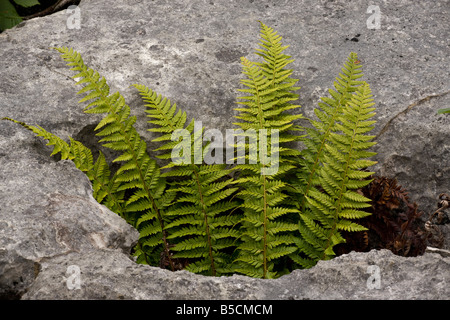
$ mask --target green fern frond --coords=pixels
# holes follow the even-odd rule
[[[288,196],[285,191],[286,184],[283,180],[295,167],[290,164],[293,160],[293,156],[299,156],[297,150],[286,147],[286,144],[298,140],[298,137],[289,133],[294,121],[302,118],[303,116],[287,113],[300,107],[290,103],[299,97],[292,92],[299,89],[293,85],[298,81],[290,77],[294,71],[284,68],[293,61],[282,52],[288,47],[281,44],[281,37],[272,29],[261,23],[261,42],[256,54],[262,57],[264,62],[252,62],[245,58],[241,58],[243,73],[248,77],[240,82],[247,88],[238,90],[248,95],[239,98],[241,107],[236,109],[240,113],[235,117],[241,121],[234,124],[245,130],[254,130],[257,147],[249,141],[233,146],[244,147],[246,152],[254,152],[259,163],[237,164],[236,169],[241,171],[240,177],[236,182],[242,187],[238,195],[243,202],[240,206],[244,213],[241,223],[242,232],[236,271],[249,276],[264,278],[272,278],[278,276],[274,268],[283,258],[296,250],[294,234],[298,228],[295,222],[298,210],[288,204]],[[262,154],[261,144],[266,146],[266,155]],[[264,156],[270,158],[270,162],[264,161]],[[250,156],[245,156],[244,160],[250,160]],[[271,136],[275,132],[279,136]],[[277,169],[272,170],[271,166]]]
[[[139,92],[147,108],[146,112],[151,120],[147,122],[155,126],[147,130],[154,132],[166,133],[153,140],[153,142],[167,142],[154,151],[164,150],[168,150],[172,151],[173,147],[178,144],[172,140],[172,134],[177,130],[187,130],[191,135],[194,128],[194,118],[188,126],[186,126],[187,114],[177,107],[176,104],[171,104],[170,100],[158,94],[144,85],[135,84],[134,86]],[[166,154],[166,158],[168,158],[168,154]]]
[[[315,114],[320,121],[309,120],[314,128],[306,128],[307,135],[302,140],[306,146],[301,153],[302,160],[300,161],[301,169],[299,176],[301,193],[306,195],[312,189],[319,185],[318,176],[318,172],[323,163],[329,163],[323,159],[327,156],[325,146],[332,133],[340,128],[338,122],[342,115],[343,109],[350,100],[352,93],[364,82],[356,80],[363,77],[360,65],[357,58],[357,54],[352,52],[347,59],[342,70],[334,83],[335,90],[330,89],[329,92],[332,98],[326,97],[322,97],[319,103],[319,108],[314,109]],[[306,202],[306,198],[303,196],[300,205],[301,212],[305,210]]]
[[[152,141],[162,143],[157,151],[169,150],[170,152],[159,156],[160,159],[172,160],[162,169],[169,169],[161,175],[167,178],[177,178],[170,185],[168,190],[178,194],[175,205],[167,209],[165,214],[173,219],[165,228],[170,234],[169,238],[175,243],[172,249],[175,253],[173,257],[189,259],[190,262],[187,269],[193,272],[209,275],[219,275],[225,270],[231,270],[227,266],[230,262],[230,258],[225,259],[223,250],[233,246],[237,235],[231,228],[239,222],[235,216],[225,216],[229,210],[233,210],[237,203],[229,199],[238,188],[233,187],[234,181],[225,177],[232,172],[223,164],[216,164],[204,165],[204,156],[208,146],[203,144],[201,137],[203,127],[198,133],[194,132],[195,122],[186,123],[187,117],[185,113],[168,99],[143,85],[134,85],[141,95],[147,109],[148,116],[151,120],[147,121],[153,126],[148,131],[159,132],[162,134]],[[187,162],[175,163],[172,154],[179,142],[172,137],[179,130],[184,130],[183,139],[188,139],[187,144],[189,151]],[[195,158],[195,152],[200,154],[199,160]],[[225,227],[226,232],[222,229],[216,226]]]
[[[86,95],[79,102],[90,102],[84,111],[88,113],[102,113],[106,115],[96,128],[97,134],[103,138],[99,141],[106,147],[122,153],[113,162],[123,163],[115,175],[116,191],[123,192],[129,190],[134,193],[124,204],[124,211],[127,221],[135,225],[140,216],[149,211],[154,212],[157,223],[153,221],[141,226],[145,229],[148,225],[159,226],[159,233],[162,240],[163,250],[173,269],[173,264],[170,260],[169,245],[166,240],[167,236],[164,226],[166,222],[161,210],[157,205],[158,197],[161,196],[166,183],[164,178],[160,177],[159,168],[155,161],[148,156],[146,149],[146,144],[141,138],[134,127],[136,117],[131,116],[130,108],[125,102],[124,98],[118,93],[110,94],[105,78],[101,77],[99,73],[87,67],[84,63],[80,54],[72,49],[64,48],[54,48],[62,54],[62,58],[71,66],[71,70],[79,72],[73,78],[78,79],[77,84],[84,84],[84,87],[77,93]],[[150,242],[159,245],[161,242]],[[149,242],[146,242],[146,247],[150,246]]]
[[[374,173],[362,171],[377,162],[364,159],[376,154],[366,150],[376,143],[371,141],[374,137],[365,134],[373,128],[374,121],[366,121],[374,116],[373,101],[369,85],[364,82],[350,98],[337,115],[335,125],[330,126],[330,131],[326,140],[323,145],[322,160],[319,165],[315,167],[316,177],[308,180],[318,184],[322,190],[320,192],[315,186],[308,189],[305,193],[305,206],[300,215],[299,230],[303,239],[296,243],[304,256],[300,259],[292,258],[307,268],[313,265],[320,259],[330,259],[335,255],[333,250],[334,246],[345,241],[338,230],[358,232],[367,229],[351,221],[368,215],[363,209],[370,206],[369,199],[355,191],[365,186],[371,181],[366,179]]]
[[[103,153],[100,153],[95,163],[93,161],[93,157],[91,151],[80,142],[75,140],[70,137],[70,144],[66,142],[59,137],[47,131],[43,128],[39,126],[35,127],[13,119],[4,117],[2,120],[8,120],[18,124],[33,132],[38,136],[48,140],[47,146],[53,146],[52,156],[61,153],[61,160],[72,160],[77,168],[85,173],[93,185],[93,196],[98,202],[104,204],[119,215],[123,216],[123,193],[117,192],[117,184],[115,183],[114,176],[110,178],[110,170],[108,165],[105,160]]]
[[[47,146],[54,146],[51,154],[49,155],[52,156],[61,153],[61,159],[64,160],[73,158],[71,151],[70,145],[62,139],[55,135],[47,131],[43,128],[39,126],[36,127],[28,125],[26,123],[9,118],[5,117],[1,120],[6,120],[14,122],[35,133],[37,137],[42,137],[48,141]]]

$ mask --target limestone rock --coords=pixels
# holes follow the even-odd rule
[[[70,161],[47,163],[40,163],[35,159],[20,157],[20,153],[12,152],[4,156],[10,160],[5,163],[1,170],[0,201],[3,205],[0,209],[0,298],[11,299],[20,297],[34,281],[41,267],[41,262],[56,256],[63,256],[71,252],[87,252],[107,248],[113,248],[128,254],[139,236],[138,232],[117,215],[102,205],[98,204],[92,196],[92,189],[88,178]]]
[[[375,5],[369,0],[346,2],[304,0],[295,2],[281,1],[132,1],[110,3],[103,0],[81,1],[78,12],[65,10],[52,15],[30,20],[0,35],[2,58],[0,68],[3,80],[0,84],[1,104],[0,117],[9,116],[26,122],[37,123],[63,137],[70,135],[85,142],[93,141],[92,127],[100,118],[83,114],[70,72],[57,53],[49,48],[56,46],[70,46],[81,53],[86,63],[106,77],[112,92],[119,90],[138,117],[138,130],[150,140],[143,104],[136,90],[129,86],[134,83],[144,84],[169,98],[208,128],[226,129],[233,128],[233,114],[241,75],[240,56],[256,59],[253,50],[258,46],[259,20],[276,29],[290,47],[286,52],[296,60],[291,66],[301,88],[299,102],[305,115],[311,116],[320,96],[326,95],[351,50],[357,52],[365,74],[364,80],[370,83],[377,107],[376,148],[378,165],[373,168],[377,173],[398,178],[400,184],[408,189],[412,198],[426,214],[432,213],[440,192],[450,192],[449,118],[447,114],[437,115],[436,111],[450,104],[450,86],[448,80],[450,67],[447,43],[449,8],[447,1],[420,2],[409,0]],[[0,123],[0,137],[5,138],[22,129],[11,123]]]
[[[129,86],[134,83],[145,84],[169,98],[208,128],[231,129],[241,70],[239,56],[255,59],[260,20],[277,30],[290,47],[286,53],[296,59],[292,66],[301,86],[299,102],[305,115],[312,116],[319,97],[325,95],[350,51],[357,52],[377,104],[376,150],[378,163],[373,169],[379,174],[398,178],[400,184],[410,190],[410,197],[427,213],[434,212],[439,192],[450,192],[449,115],[437,115],[435,111],[450,104],[448,76],[450,69],[447,41],[450,8],[445,0],[421,2],[411,0],[380,3],[377,23],[373,1],[364,0],[347,2],[305,0],[301,1],[135,1],[113,2],[93,0],[80,2],[79,11],[62,11],[49,16],[29,20],[0,35],[0,75],[0,116],[40,125],[63,138],[69,135],[92,147],[96,139],[92,131],[100,117],[82,113],[72,75],[57,52],[48,48],[56,46],[69,46],[80,52],[86,63],[106,77],[112,92],[120,91],[138,118],[138,130],[149,142],[153,135],[147,131],[144,107],[136,90]],[[354,253],[326,262],[321,262],[313,269],[294,272],[277,280],[263,281],[237,276],[229,278],[209,278],[182,272],[176,273],[134,264],[128,254],[138,233],[118,217],[93,200],[89,180],[69,162],[57,162],[49,156],[50,150],[41,139],[13,123],[0,121],[0,277],[0,298],[45,298],[164,299],[205,298],[262,299],[270,297],[285,299],[345,298],[380,299],[414,298],[437,299],[448,296],[449,259],[433,253],[415,258],[401,258],[384,251],[361,254]],[[367,289],[367,267],[373,264],[380,267],[381,289]],[[77,264],[81,271],[81,289],[67,289],[67,268]]]
[[[338,257],[330,261],[321,261],[313,268],[306,270],[298,270],[274,280],[255,279],[243,276],[221,277],[208,277],[192,274],[186,271],[171,272],[163,269],[136,264],[116,250],[102,249],[84,254],[73,253],[49,259],[42,263],[42,269],[23,299],[100,299],[191,300],[271,300],[334,299],[448,299],[450,292],[448,285],[450,278],[450,257],[445,258],[435,253],[427,253],[421,257],[407,258],[399,257],[386,250],[373,250],[368,253],[352,253]],[[69,266],[77,266],[78,274],[72,271]]]

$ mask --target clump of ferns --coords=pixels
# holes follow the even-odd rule
[[[293,70],[285,67],[295,60],[283,53],[289,46],[283,46],[277,32],[261,23],[261,39],[256,54],[262,57],[263,62],[254,62],[242,57],[243,79],[238,111],[234,146],[245,153],[236,155],[237,165],[231,168],[224,164],[206,163],[204,158],[211,150],[211,144],[201,142],[203,128],[196,128],[194,120],[186,124],[187,114],[169,100],[143,85],[134,85],[142,97],[146,107],[152,131],[161,134],[151,142],[158,143],[159,158],[167,163],[162,169],[147,152],[147,146],[134,127],[136,119],[120,93],[110,93],[105,78],[85,65],[79,53],[70,48],[55,48],[76,74],[77,84],[85,84],[78,93],[87,95],[79,102],[89,102],[84,112],[105,115],[95,129],[102,145],[119,153],[113,162],[121,165],[113,175],[101,151],[95,162],[89,149],[71,138],[68,143],[38,126],[33,126],[8,118],[48,140],[53,147],[53,154],[61,153],[61,158],[73,160],[77,168],[85,172],[92,182],[95,199],[120,215],[140,231],[140,238],[134,252],[138,262],[161,266],[174,270],[185,268],[193,272],[215,276],[236,273],[262,278],[275,278],[297,267],[312,267],[319,259],[331,259],[335,254],[332,248],[345,241],[340,232],[367,230],[353,220],[367,216],[368,199],[355,191],[369,184],[371,173],[362,170],[376,163],[367,159],[375,154],[367,150],[374,144],[368,132],[373,129],[373,102],[369,84],[358,80],[362,75],[361,66],[355,53],[350,54],[330,93],[331,97],[324,97],[315,110],[316,120],[309,119],[311,128],[297,127],[293,122],[305,118],[296,112],[301,106],[293,104],[298,98],[295,85],[298,80],[291,78]],[[289,146],[296,141],[303,142],[305,149],[299,151]]]
[[[150,121],[155,127],[148,130],[163,133],[153,141],[164,144],[154,151],[169,151],[157,157],[170,162],[162,170],[168,169],[161,175],[166,178],[173,177],[178,178],[169,186],[169,191],[178,194],[177,198],[164,214],[171,220],[164,228],[170,233],[169,241],[173,239],[171,250],[175,252],[174,258],[190,259],[187,269],[194,272],[215,275],[233,273],[231,255],[226,253],[234,244],[239,235],[238,230],[234,228],[239,220],[239,215],[230,213],[238,204],[230,198],[238,188],[234,186],[235,182],[229,175],[232,171],[224,164],[205,164],[204,156],[210,152],[210,143],[202,144],[203,128],[195,130],[195,119],[186,125],[187,115],[168,99],[159,95],[144,85],[134,85],[139,91],[145,103]],[[173,141],[174,134],[183,139]]]

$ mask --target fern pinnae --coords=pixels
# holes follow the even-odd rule
[[[357,61],[357,54],[352,52],[347,59],[342,70],[334,84],[336,91],[330,89],[329,92],[332,98],[326,97],[321,98],[322,102],[319,102],[320,109],[317,108],[313,110],[320,121],[309,120],[314,128],[306,128],[308,135],[301,140],[306,144],[307,148],[303,150],[302,156],[306,161],[302,161],[303,169],[304,174],[300,174],[300,178],[304,184],[302,193],[306,195],[310,189],[317,185],[317,172],[324,161],[325,151],[325,145],[332,131],[337,129],[336,122],[342,113],[342,109],[350,99],[350,96],[362,82],[357,80],[362,76],[361,66]],[[300,204],[300,210],[304,212],[307,198],[303,197]],[[309,143],[312,139],[313,143]]]
[[[159,168],[154,160],[150,158],[146,151],[146,143],[142,140],[134,127],[136,117],[131,116],[130,107],[126,104],[122,95],[118,92],[110,94],[106,80],[95,71],[85,65],[79,53],[68,48],[54,48],[61,53],[63,58],[73,70],[79,72],[73,77],[79,79],[76,83],[85,85],[78,93],[86,94],[80,101],[81,103],[91,101],[83,111],[90,113],[102,113],[106,115],[96,128],[97,134],[103,138],[99,141],[106,147],[121,152],[120,156],[112,161],[122,163],[114,180],[119,184],[117,191],[121,192],[130,191],[135,194],[124,203],[124,212],[128,221],[137,227],[136,223],[143,212],[150,210],[155,213],[154,218],[158,221],[159,231],[152,236],[158,241],[146,241],[147,247],[149,243],[154,244],[157,253],[161,246],[172,270],[174,269],[164,224],[164,219],[157,204],[157,190],[164,188],[165,179],[159,176]],[[154,224],[148,221],[140,223],[142,228],[148,223]]]
[[[259,157],[260,163],[237,164],[236,169],[241,170],[241,177],[235,182],[242,186],[238,194],[243,200],[241,207],[244,212],[242,220],[242,235],[239,249],[237,272],[262,278],[272,278],[278,276],[275,270],[278,261],[296,250],[294,246],[293,233],[297,228],[295,224],[289,221],[289,216],[297,211],[294,207],[286,206],[287,195],[285,193],[286,183],[281,180],[283,176],[289,173],[294,167],[290,162],[292,155],[298,155],[298,152],[283,146],[279,146],[267,136],[267,147],[271,149],[272,155],[276,155],[272,159],[278,170],[273,173],[267,162],[263,164],[261,150],[254,150]],[[291,91],[299,89],[293,86],[298,80],[289,78],[293,71],[284,67],[294,60],[288,60],[289,56],[282,53],[287,47],[281,47],[281,37],[277,35],[275,31],[261,23],[261,48],[255,52],[263,58],[265,62],[252,62],[245,58],[241,58],[243,73],[248,77],[240,82],[247,88],[238,90],[248,95],[240,98],[239,104],[244,106],[236,109],[240,112],[236,118],[242,121],[234,124],[245,130],[254,130],[258,132],[265,130],[269,134],[276,130],[279,135],[279,143],[285,144],[296,140],[296,136],[288,135],[288,130],[293,127],[293,121],[303,117],[299,115],[291,115],[286,112],[301,107],[292,105],[291,101],[296,100],[298,96]],[[252,144],[245,142],[245,151],[252,151]],[[258,135],[257,140],[258,146],[263,142]],[[246,156],[244,160],[249,160],[250,156]]]
[[[370,89],[368,84],[363,83],[351,97],[343,109],[337,120],[336,129],[331,132],[327,141],[324,145],[325,150],[323,164],[318,170],[318,183],[324,191],[320,192],[313,187],[305,196],[308,206],[300,215],[299,229],[303,239],[297,242],[300,249],[308,258],[292,258],[305,267],[313,266],[319,259],[328,259],[334,256],[333,246],[345,241],[338,230],[351,231],[361,231],[366,229],[350,220],[369,215],[363,209],[370,206],[368,199],[354,191],[363,187],[371,182],[367,178],[374,173],[361,171],[377,162],[364,159],[376,154],[366,150],[376,143],[369,141],[375,137],[366,135],[373,127],[373,121],[366,121],[374,116]]]
[[[93,196],[99,203],[103,203],[113,211],[122,216],[123,216],[123,193],[116,192],[117,187],[114,183],[114,177],[110,179],[110,170],[101,151],[95,163],[94,163],[91,151],[80,142],[69,137],[70,144],[66,142],[59,137],[47,131],[40,126],[35,127],[13,119],[4,117],[2,120],[7,120],[16,123],[33,132],[38,136],[48,140],[47,145],[54,147],[51,156],[61,153],[61,160],[72,160],[77,168],[85,173],[93,185]]]
[[[318,120],[309,120],[312,125],[312,128],[304,128],[307,134],[302,140],[306,147],[301,153],[300,169],[297,175],[299,184],[295,183],[295,187],[300,191],[300,202],[299,206],[301,215],[308,215],[308,211],[313,210],[316,218],[323,221],[327,221],[326,215],[322,217],[322,211],[311,208],[311,203],[315,200],[310,196],[319,194],[316,191],[319,186],[332,193],[336,186],[332,186],[334,180],[329,177],[338,175],[336,171],[342,170],[341,165],[336,162],[331,161],[330,155],[337,157],[341,162],[345,160],[332,146],[328,148],[326,147],[331,138],[333,132],[339,130],[340,120],[345,117],[342,117],[343,109],[350,100],[352,93],[364,82],[356,80],[362,77],[361,66],[357,60],[357,54],[351,53],[346,61],[342,70],[334,84],[336,91],[329,89],[330,97],[323,97],[319,103],[319,107],[314,110]],[[307,261],[306,264],[304,259],[294,254],[293,258],[299,260],[304,267],[309,267],[314,264]],[[299,229],[305,239],[310,237],[306,234],[307,227],[301,226],[302,219],[299,220]],[[299,248],[306,248],[305,241],[301,240],[299,242]],[[323,173],[322,166],[328,166],[329,170]],[[308,247],[307,252],[311,256],[312,249]],[[319,254],[314,254],[315,260]],[[316,250],[318,245],[315,242]],[[335,139],[339,139],[338,135]],[[335,170],[331,170],[334,166]]]
[[[148,130],[163,134],[152,141],[162,143],[156,150],[161,151],[171,151],[158,156],[159,159],[172,160],[162,169],[171,169],[164,172],[163,176],[169,178],[178,177],[170,184],[169,191],[178,193],[176,203],[166,210],[165,214],[174,218],[173,222],[166,226],[171,238],[176,242],[173,248],[176,258],[186,258],[191,260],[186,269],[193,272],[214,275],[232,272],[227,266],[228,262],[222,250],[228,248],[233,245],[235,234],[230,227],[236,224],[236,217],[223,216],[226,212],[236,207],[236,203],[228,199],[238,188],[232,186],[234,180],[225,178],[231,171],[222,164],[216,164],[204,165],[195,161],[193,154],[201,152],[202,160],[208,146],[197,146],[200,150],[195,150],[196,146],[195,139],[198,139],[194,130],[194,120],[186,124],[187,117],[185,113],[168,99],[143,85],[134,85],[141,95],[147,109],[149,122],[153,126]],[[177,130],[186,130],[190,139],[191,155],[189,155],[190,163],[174,163],[171,154],[178,141],[172,141],[172,134]],[[224,232],[220,226],[229,231],[226,237]]]

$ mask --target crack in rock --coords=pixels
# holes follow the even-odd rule
[[[398,117],[402,115],[406,115],[411,109],[428,101],[434,98],[436,98],[444,96],[449,93],[450,93],[450,91],[448,91],[438,94],[429,95],[409,105],[403,110],[398,113],[387,122],[376,136],[374,140],[376,140],[388,130],[394,120],[398,118]]]

